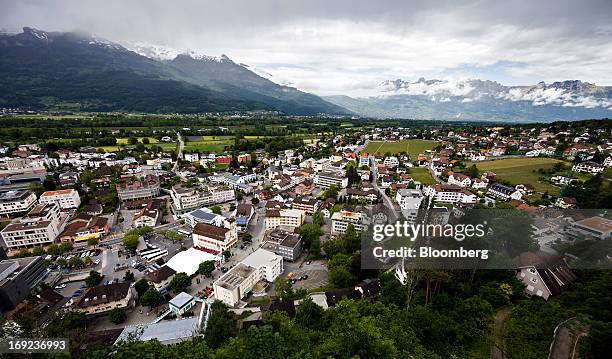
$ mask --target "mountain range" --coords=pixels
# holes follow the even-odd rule
[[[570,80],[548,84],[541,82],[532,86],[505,86],[497,82],[474,79],[445,80],[421,78],[412,82],[400,79],[384,81],[376,88],[378,95],[361,98],[353,98],[346,96],[328,96],[324,99],[364,116],[387,118],[407,118],[449,120],[507,121],[518,122],[566,120],[575,120],[589,118],[612,118],[612,86],[599,86],[577,80]]]
[[[0,107],[72,109],[95,111],[181,112],[185,113],[260,110],[273,110],[295,115],[346,114],[350,112],[319,97],[290,87],[279,85],[250,71],[247,66],[235,63],[225,55],[218,58],[188,54],[178,54],[162,59],[154,56],[148,57],[141,51],[133,51],[119,44],[89,35],[77,33],[48,32],[26,27],[21,34],[0,34],[0,86],[3,90],[0,94]]]
[[[160,46],[143,44],[119,44],[92,35],[70,32],[48,32],[25,26],[20,34],[0,34],[0,108],[13,108],[100,111],[129,111],[163,113],[192,113],[263,110],[280,112],[293,115],[359,115],[364,117],[475,121],[542,122],[612,117],[612,88],[575,80],[524,86],[505,86],[497,82],[477,79],[420,79],[413,81],[400,79],[383,81],[372,91],[375,95],[367,97],[331,96],[322,97],[272,82],[269,74],[241,63],[236,63],[226,56],[214,57],[192,52],[183,52]]]

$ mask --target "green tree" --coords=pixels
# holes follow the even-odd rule
[[[224,256],[225,261],[227,261],[231,258],[232,254],[230,250],[229,249],[222,251],[223,258]]]
[[[211,348],[219,348],[229,339],[233,337],[237,334],[237,324],[234,315],[229,311],[227,306],[218,300],[216,300],[211,306],[211,312],[204,339]]]
[[[155,307],[159,302],[161,298],[158,292],[154,288],[150,287],[142,296],[140,299],[140,303],[143,305],[148,306],[151,308]]]
[[[206,277],[210,277],[212,273],[215,269],[215,261],[210,260],[200,263],[198,269],[199,274],[200,274]]]
[[[87,239],[87,244],[92,247],[94,248],[98,245],[99,241],[97,238],[92,238],[94,237]]]
[[[95,271],[90,271],[89,275],[85,280],[85,284],[89,287],[93,287],[97,285],[101,282],[102,278],[102,276],[99,272]]]
[[[76,256],[75,256],[71,258],[70,258],[69,262],[68,262],[70,266],[75,267],[79,266],[83,264],[83,262],[80,257]]]
[[[304,224],[299,228],[298,232],[302,237],[303,245],[304,249],[309,249],[312,247],[312,243],[316,240],[320,239],[320,237],[323,233],[319,225],[312,223],[314,224]]]
[[[290,282],[286,279],[280,276],[274,282],[275,295],[281,299],[292,299],[294,295],[294,292]]]
[[[34,247],[32,250],[32,255],[37,256],[41,256],[45,254],[45,252],[44,248],[40,247]]]
[[[212,212],[215,214],[220,215],[222,214],[222,210],[220,206],[219,205],[215,205],[211,207]]]
[[[61,253],[66,253],[72,251],[73,247],[73,244],[70,242],[64,242],[60,244],[59,248]]]
[[[128,281],[133,282],[135,281],[135,277],[134,273],[128,270],[124,275],[123,279],[125,280],[123,281]]]
[[[138,294],[139,297],[143,296],[146,291],[150,288],[150,286],[147,280],[143,278],[142,278],[136,282],[135,285],[135,289]]]
[[[191,285],[191,279],[186,273],[182,272],[176,274],[173,278],[170,283],[170,288],[176,293],[186,291]]]
[[[337,288],[344,288],[349,287],[354,284],[355,279],[348,269],[345,267],[339,266],[341,267],[335,267],[330,270],[329,275],[329,282],[332,287]]]
[[[109,320],[114,324],[118,324],[122,323],[126,320],[127,316],[126,312],[124,308],[114,308],[112,309],[111,309],[108,315]]]
[[[50,256],[51,255],[55,256],[60,254],[60,249],[58,245],[56,244],[52,244],[47,247],[47,252]]]
[[[123,238],[122,243],[125,248],[134,250],[138,247],[139,239],[138,235],[136,234],[128,234]]]

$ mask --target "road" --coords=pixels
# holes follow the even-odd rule
[[[388,207],[391,213],[393,213],[394,217],[396,217],[391,220],[394,222],[398,220],[399,216],[395,208],[392,200],[386,195],[385,191],[378,186],[378,173],[376,164],[374,161],[373,166],[370,166],[372,170],[373,174],[373,179],[372,184],[375,189],[380,193],[383,199],[383,203],[384,203],[386,207]]]
[[[179,141],[179,149],[177,155],[177,160],[175,163],[174,167],[172,168],[172,172],[176,172],[178,169],[179,161],[183,159],[184,142],[179,132],[176,132],[178,143]]]

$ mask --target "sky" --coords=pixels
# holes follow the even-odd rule
[[[578,79],[602,85],[612,85],[612,0],[467,1],[349,0],[213,0],[147,0],[119,1],[66,0],[60,1],[0,0],[0,30],[17,31],[26,26],[48,31],[85,31],[119,43],[148,43],[215,56],[225,54],[238,63],[244,63],[271,75],[270,80],[321,95],[369,96],[376,93],[381,81],[397,79],[414,81],[420,78],[477,78],[497,81],[505,85],[523,85],[572,79]]]

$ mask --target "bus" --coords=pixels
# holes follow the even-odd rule
[[[141,257],[148,262],[151,262],[168,255],[168,251],[164,249],[156,249],[158,250],[148,251],[145,253],[141,253]]]

